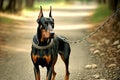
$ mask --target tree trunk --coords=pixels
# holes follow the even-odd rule
[[[0,11],[3,11],[3,0],[0,0]]]
[[[9,0],[9,3],[5,10],[7,11],[14,12],[12,13],[16,12],[16,0]]]
[[[102,0],[103,3],[106,4],[106,0]]]
[[[97,0],[97,1],[100,5],[102,3],[101,0]]]
[[[21,11],[22,10],[22,6],[23,0],[17,0],[17,11]]]
[[[100,4],[105,4],[106,2],[106,0],[98,0],[96,1]]]
[[[31,8],[34,6],[34,0],[26,0],[26,7]]]
[[[112,11],[116,11],[117,10],[118,0],[108,0],[108,3],[109,7]]]

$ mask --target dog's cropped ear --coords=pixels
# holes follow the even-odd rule
[[[38,18],[39,20],[42,16],[43,17],[42,5],[41,7],[40,5],[40,10]]]
[[[52,6],[50,6],[50,8],[49,17],[53,17],[52,16],[51,10],[52,12]]]

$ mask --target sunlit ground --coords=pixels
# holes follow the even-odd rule
[[[84,5],[77,4],[67,5],[63,3],[60,3],[60,7],[58,7],[58,6],[54,4],[52,7],[53,10],[52,11],[53,18],[55,19],[55,30],[73,30],[84,29],[91,28],[93,25],[92,24],[85,21],[84,18],[91,16],[93,14],[93,10],[98,6],[96,4],[92,5],[88,5],[84,4]],[[36,31],[37,25],[36,20],[38,16],[39,12],[38,10],[32,11],[26,10],[24,9],[21,14],[13,15],[15,14],[0,13],[0,16],[8,18],[15,20],[14,27],[13,29],[15,29],[14,32],[22,35],[20,35],[23,39],[22,34],[24,36],[25,32],[27,34],[31,33],[35,33]],[[6,49],[14,50],[18,51],[29,52],[29,48],[27,49],[25,49],[22,45],[18,45],[23,47],[19,47],[6,45],[6,46],[3,47]],[[43,12],[45,17],[48,17],[49,13],[49,8],[48,6],[51,6],[49,5],[46,7],[46,6],[43,5]],[[9,33],[9,30],[8,33],[7,32],[6,30],[2,30],[1,33],[6,34],[10,34]],[[32,43],[29,41],[23,41],[28,43],[28,42]],[[20,39],[16,39],[16,41],[18,40]],[[11,26],[13,25],[11,24],[10,24]],[[5,25],[0,25],[3,26]]]
[[[81,23],[82,17],[87,17],[92,15],[93,13],[93,11],[88,11],[90,10],[94,9],[93,10],[98,6],[96,4],[92,5],[88,5],[84,4],[85,5],[80,4],[82,5],[78,4],[80,5],[76,4],[78,5],[74,4],[75,5],[71,4],[73,5],[66,5],[63,3],[61,3],[60,6],[61,7],[59,7],[54,4],[52,7],[53,11],[52,9],[52,14],[55,19],[55,30],[64,30],[79,29],[89,28],[93,25],[92,24],[86,23]],[[37,10],[33,11],[29,11],[24,9],[25,10],[23,10],[21,15],[16,15],[8,14],[0,13],[0,15],[5,17],[10,18],[17,20],[21,20],[28,21],[32,19],[34,25],[35,23],[35,22],[38,16],[39,12],[38,10],[36,11]],[[43,5],[43,12],[45,17],[48,17],[49,13],[49,7],[47,7]],[[68,19],[69,17],[69,21],[71,21],[71,23],[70,23],[66,22],[67,17]],[[76,18],[76,20],[74,19],[73,21],[72,18]],[[59,18],[62,17],[62,19]],[[75,24],[73,23],[76,22]],[[65,21],[66,23],[65,25]],[[60,21],[57,21],[58,20]]]
[[[11,23],[8,25],[4,24],[0,24],[0,25],[4,26],[4,28],[0,27],[1,31],[1,35],[5,35],[5,39],[2,41],[5,43],[1,43],[1,45],[0,47],[4,53],[5,54],[1,53],[3,59],[0,60],[1,61],[3,60],[2,64],[3,63],[4,65],[4,56],[6,57],[7,54],[8,58],[6,58],[10,61],[6,62],[10,64],[5,64],[7,66],[7,70],[4,67],[1,68],[1,70],[6,70],[3,75],[2,73],[1,75],[3,80],[3,77],[5,73],[6,76],[6,72],[8,71],[7,76],[4,80],[7,79],[5,80],[9,79],[10,76],[11,80],[22,79],[20,80],[32,79],[32,80],[34,79],[33,68],[32,63],[30,59],[30,52],[31,48],[32,40],[33,35],[36,34],[36,29],[38,25],[36,22],[37,17],[39,13],[39,11],[38,10],[33,11],[23,10],[22,14],[18,15],[9,14],[1,13],[0,12],[0,16],[7,17],[7,18],[14,19],[13,23]],[[85,19],[93,14],[93,10],[97,7],[96,3],[95,5],[78,5],[78,3],[73,5],[67,5],[66,7],[65,4],[61,4],[64,5],[65,6],[59,7],[55,7],[57,6],[52,5],[53,10],[52,11],[53,18],[55,19],[55,31],[67,37],[67,38],[71,37],[72,40],[76,40],[82,37],[84,33],[80,32],[82,30],[76,31],[79,29],[84,29],[91,28],[92,26],[92,24],[88,23]],[[75,80],[75,77],[73,76],[76,76],[78,71],[81,71],[81,64],[83,67],[87,59],[87,57],[86,55],[84,59],[84,55],[86,54],[74,55],[80,52],[81,53],[86,53],[86,46],[85,49],[82,45],[78,45],[76,46],[72,45],[73,50],[72,51],[70,63],[71,78],[73,77],[74,79],[70,79],[73,80]],[[58,61],[55,67],[56,67],[56,71],[58,74],[56,78],[56,80],[63,80],[64,74],[64,72],[63,74],[65,67],[61,68],[61,66],[64,66],[63,62],[58,59]],[[43,10],[44,16],[47,16],[48,18],[49,11],[49,7],[47,8],[43,6]],[[46,77],[45,72],[47,71],[42,71],[41,69],[41,75],[43,79]],[[80,62],[76,65],[75,63],[81,56]],[[13,63],[12,67],[8,67],[11,66],[11,62]],[[11,77],[13,74],[15,77]],[[70,32],[72,31],[73,29],[73,32]],[[68,33],[65,32],[68,31]],[[76,80],[80,80],[78,79],[76,79]],[[62,31],[65,30],[67,31]],[[84,48],[85,50],[82,49]],[[49,4],[48,6],[50,6]],[[69,31],[70,29],[71,31]],[[19,62],[20,60],[20,64]],[[17,77],[16,79],[16,75]]]

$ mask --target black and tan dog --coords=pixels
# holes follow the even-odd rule
[[[70,51],[70,47],[69,43],[65,41],[65,37],[60,37],[59,35],[59,37],[55,35],[53,30],[54,28],[54,19],[52,18],[51,11],[51,6],[50,9],[49,18],[47,18],[43,16],[42,7],[40,7],[40,12],[37,20],[38,24],[37,33],[33,38],[32,48],[31,52],[31,56],[34,66],[35,79],[38,80],[40,80],[40,74],[39,65],[43,66],[41,67],[46,67],[47,69],[47,73],[46,80],[55,80],[56,73],[54,69],[54,66],[57,60],[58,55],[59,53],[61,57],[65,64],[66,68],[65,80],[68,80],[69,78],[69,59]]]

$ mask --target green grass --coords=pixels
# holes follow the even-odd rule
[[[39,2],[35,1],[34,6],[33,8],[24,8],[25,11],[33,11],[41,9],[40,8],[41,5],[43,9],[49,9],[51,5],[52,6],[55,8],[60,7],[64,7],[68,4],[63,0],[60,0],[56,1],[52,0],[48,1],[48,0],[47,1],[43,1]]]
[[[62,6],[66,5],[65,1],[45,1],[41,2],[35,2],[34,8],[36,9],[40,9],[40,5],[41,6],[45,9],[49,9],[51,7],[49,6],[54,6],[54,8],[58,7],[62,7]]]
[[[0,16],[0,23],[10,24],[14,22],[14,20],[9,18],[3,17]]]
[[[32,11],[36,11],[40,10],[40,6],[42,6],[42,9],[45,10],[49,10],[51,5],[53,9],[61,7],[66,7],[68,4],[64,1],[60,0],[62,1],[43,1],[39,2],[35,1],[34,6],[33,8],[28,8],[24,7],[22,11],[24,13],[31,12]]]
[[[112,14],[112,11],[110,11],[107,5],[102,5],[98,6],[98,7],[95,11],[92,17],[91,16],[91,20],[93,23],[97,23],[103,21],[109,16]]]

